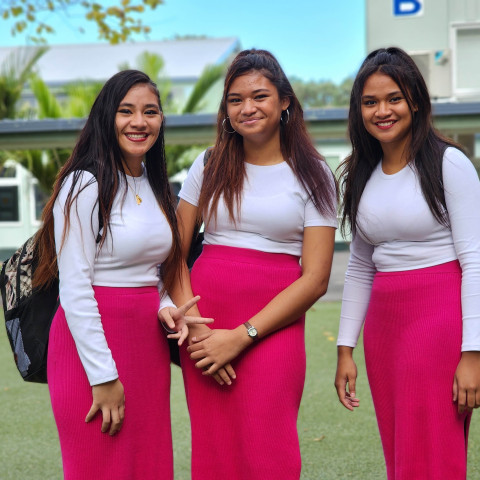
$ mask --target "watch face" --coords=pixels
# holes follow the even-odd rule
[[[248,329],[248,332],[249,336],[254,337],[256,337],[258,333],[256,329],[254,328],[256,327],[252,327]]]

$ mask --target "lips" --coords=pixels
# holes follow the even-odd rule
[[[258,118],[247,118],[249,119],[242,120],[241,123],[245,125],[250,125],[255,123],[260,120],[262,119]]]
[[[130,141],[137,142],[141,142],[147,139],[148,135],[149,134],[143,133],[126,133],[125,135]]]
[[[397,121],[391,120],[387,121],[377,122],[374,124],[381,129],[388,129],[392,127],[396,122]]]

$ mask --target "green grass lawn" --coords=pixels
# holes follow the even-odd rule
[[[306,339],[307,345],[307,379],[298,424],[303,463],[302,480],[356,479],[365,480],[386,478],[382,452],[366,378],[361,349],[355,353],[360,373],[356,392],[361,400],[361,407],[354,412],[349,412],[339,404],[333,384],[336,361],[336,349],[335,344],[340,305],[336,302],[319,302],[307,315]],[[62,479],[60,452],[46,385],[29,384],[22,381],[14,366],[2,319],[0,327],[0,480],[58,480]],[[175,480],[189,480],[189,449],[189,425],[180,369],[172,366],[172,417],[175,459]],[[474,414],[469,443],[469,480],[480,480],[480,428]]]

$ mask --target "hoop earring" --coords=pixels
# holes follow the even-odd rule
[[[222,122],[222,128],[226,133],[231,134],[236,133],[235,129],[231,126],[231,127],[233,130],[231,131],[226,130],[225,127],[225,123],[228,118],[229,121],[229,117],[226,117]]]
[[[285,125],[286,125],[290,122],[289,121],[290,116],[288,108],[284,111],[282,111],[280,119],[280,122]],[[287,116],[286,121],[284,120],[283,115],[284,112],[286,112]]]

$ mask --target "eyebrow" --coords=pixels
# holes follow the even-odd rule
[[[271,91],[267,88],[261,88],[253,91],[252,94],[256,94],[262,92],[269,92]],[[233,92],[227,94],[227,98],[230,96],[239,96],[242,94]]]
[[[160,109],[159,105],[157,104],[147,104],[142,107],[144,108],[155,108]],[[132,108],[136,106],[135,105],[128,103],[121,103],[120,105],[119,103],[119,108],[122,107],[128,107]]]
[[[388,97],[396,95],[403,95],[401,91],[399,90],[397,91],[391,92],[386,95]],[[360,98],[365,99],[375,98],[378,96],[374,95],[364,95]]]

